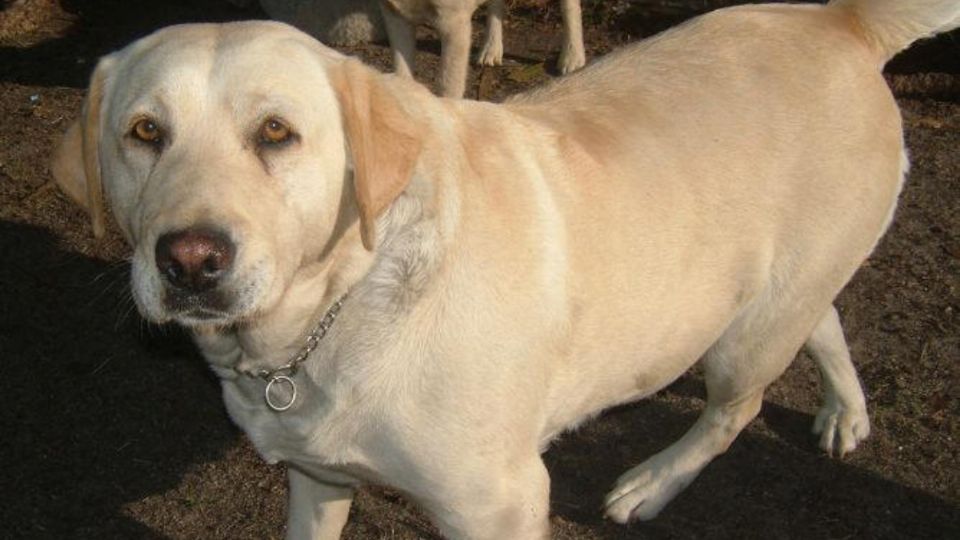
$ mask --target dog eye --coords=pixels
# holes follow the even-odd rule
[[[158,145],[163,142],[163,134],[158,124],[153,120],[149,118],[142,118],[135,123],[131,131],[131,135],[138,140],[153,145]]]
[[[291,129],[283,122],[275,118],[270,118],[265,121],[261,127],[259,135],[259,142],[263,144],[274,145],[282,144],[290,141],[293,136]]]

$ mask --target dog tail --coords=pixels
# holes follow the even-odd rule
[[[915,41],[960,27],[960,0],[832,0],[829,6],[850,12],[860,33],[868,44],[876,53],[881,65]]]

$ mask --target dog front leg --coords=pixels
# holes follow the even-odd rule
[[[582,17],[580,0],[561,0],[561,9],[564,28],[562,49],[558,61],[558,68],[562,74],[570,73],[584,66],[586,62],[583,40]]]
[[[457,480],[448,485],[435,487],[429,497],[418,499],[446,538],[453,540],[546,540],[550,537],[549,508],[550,480],[546,469],[539,455],[534,453],[521,462],[470,468],[473,473],[464,475],[464,470],[456,471]]]
[[[287,540],[335,540],[340,538],[341,532],[347,520],[354,492],[352,488],[327,484],[317,481],[289,466],[287,472],[289,482],[288,517],[286,536]]]
[[[478,56],[477,63],[481,65],[498,66],[502,64],[503,54],[503,20],[505,12],[505,7],[504,0],[490,0],[487,6],[487,25],[485,41],[483,46]]]
[[[471,37],[471,12],[467,10],[456,10],[440,13],[437,22],[437,29],[441,42],[441,94],[446,97],[460,98],[464,95],[468,71]]]

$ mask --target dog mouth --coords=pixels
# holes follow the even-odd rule
[[[231,308],[234,303],[230,300],[229,295],[219,291],[212,291],[200,294],[187,294],[174,290],[168,290],[164,295],[163,303],[164,307],[172,319],[185,326],[194,326],[202,324],[216,324],[221,325],[230,324],[237,316]]]
[[[179,313],[180,317],[188,319],[193,319],[206,322],[212,322],[226,319],[230,317],[229,313],[204,309],[196,309],[194,310],[181,312]]]
[[[245,264],[237,255],[240,250],[237,246],[225,247],[219,245],[229,236],[205,229],[189,228],[178,232],[160,236],[164,241],[157,241],[155,249],[137,250],[132,262],[131,288],[138,307],[144,318],[155,323],[173,322],[185,327],[229,327],[254,317],[262,308],[266,291],[265,283],[271,283],[272,275],[260,259]]]

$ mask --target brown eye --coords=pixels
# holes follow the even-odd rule
[[[265,121],[260,130],[260,142],[268,144],[281,144],[290,140],[292,136],[290,128],[283,122],[274,118]]]
[[[156,144],[162,142],[162,133],[156,122],[148,118],[142,118],[136,122],[131,132],[132,135],[139,140],[147,143]]]

